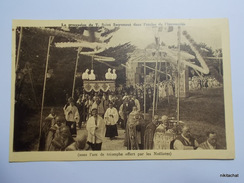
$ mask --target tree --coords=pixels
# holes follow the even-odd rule
[[[210,71],[209,75],[210,75],[217,79],[219,82],[223,83],[223,78],[221,74],[221,70],[223,69],[222,62],[217,59],[216,58],[215,54],[216,50],[215,53],[210,46],[209,48],[205,43],[198,43],[200,44],[195,44],[195,46],[196,48],[203,57],[206,62],[206,63],[208,66]],[[184,43],[185,44],[181,44],[181,50],[184,51],[185,51],[195,56],[197,55],[194,53],[189,45]],[[191,61],[195,62],[195,64],[200,66],[200,64],[196,57],[194,60]],[[218,49],[219,53],[219,57],[222,57],[222,49]],[[192,76],[191,69],[189,71],[189,75]],[[221,65],[218,63],[221,62]]]

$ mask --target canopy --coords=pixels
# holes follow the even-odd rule
[[[115,81],[113,80],[114,81],[109,80],[105,81],[96,81],[84,80],[83,84],[84,88],[85,91],[88,92],[94,91],[97,92],[101,90],[104,92],[111,91],[115,91]]]

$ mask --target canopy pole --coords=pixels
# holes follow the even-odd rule
[[[155,114],[155,108],[156,94],[156,88],[157,76],[157,72],[158,68],[157,70],[158,64],[158,57],[156,60],[155,73],[154,84],[154,88],[153,103],[153,107],[152,116],[156,115]],[[157,55],[158,53],[158,48],[157,50]]]
[[[40,151],[40,143],[42,132],[42,128],[43,112],[44,105],[45,95],[46,83],[47,73],[49,60],[50,52],[50,46],[54,38],[54,36],[49,36],[48,48],[47,52],[46,61],[45,73],[44,78],[43,90],[42,95],[42,100],[41,111],[40,122],[40,126],[39,135],[38,148]]]
[[[178,84],[177,89],[178,87],[177,94],[177,122],[179,125],[180,115],[179,117],[180,113],[180,61],[181,57],[180,52],[181,47],[180,49],[181,39],[181,28],[179,25],[178,30],[178,53],[177,57],[178,55],[177,66],[177,81],[178,79],[177,86]]]
[[[166,82],[167,84],[168,86],[169,85],[168,80],[167,72],[168,72],[167,66],[167,62],[165,62],[165,68]],[[167,93],[168,105],[170,103],[169,98],[169,88],[167,85],[167,89]]]
[[[156,112],[158,109],[159,95],[159,86],[157,85],[156,89],[157,87],[157,93],[156,96],[157,94],[156,99]],[[161,70],[162,65],[161,67],[162,62],[160,60],[159,64],[159,68],[157,68],[157,70]],[[157,75],[157,83],[161,82],[160,81],[160,79]]]
[[[16,61],[16,66],[15,71],[19,70],[18,69],[19,60],[20,54],[20,50],[22,38],[22,29],[24,28],[20,27],[20,32],[18,46],[17,54]]]
[[[144,58],[144,118],[145,120],[146,112],[146,63]]]

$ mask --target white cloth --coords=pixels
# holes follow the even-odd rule
[[[117,109],[113,107],[112,109],[110,108],[107,109],[104,116],[105,124],[108,125],[115,125],[117,122],[119,118]]]
[[[66,121],[70,121],[78,123],[80,118],[78,110],[76,106],[73,106],[69,105],[65,110],[64,108],[64,113]]]
[[[102,143],[103,139],[105,136],[105,124],[103,118],[98,115],[97,114],[97,118],[94,118],[94,116],[92,116],[88,119],[86,128],[88,132],[88,134],[87,141],[94,144],[97,143]],[[97,124],[96,125],[95,120],[97,120]]]

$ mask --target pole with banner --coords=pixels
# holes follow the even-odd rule
[[[50,46],[53,41],[54,37],[55,36],[49,36],[48,48],[47,53],[46,60],[46,64],[44,78],[43,90],[42,97],[41,113],[40,120],[40,125],[39,136],[38,147],[39,151],[41,147],[40,145],[40,142],[42,134],[42,125],[43,115],[43,111],[45,96],[46,83],[47,75],[48,67],[50,52]]]

